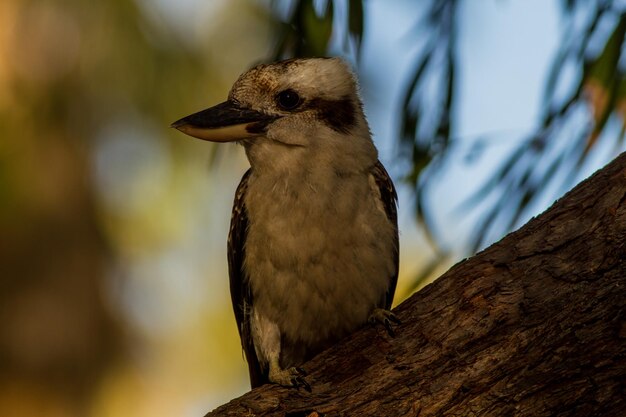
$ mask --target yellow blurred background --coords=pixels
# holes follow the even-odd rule
[[[226,268],[225,239],[235,178],[247,167],[242,154],[234,146],[215,151],[209,144],[189,139],[168,128],[170,121],[222,100],[239,72],[267,55],[271,44],[271,19],[266,8],[252,2],[238,1],[25,0],[0,1],[0,416],[149,416],[198,415],[248,389],[247,375],[230,306]]]

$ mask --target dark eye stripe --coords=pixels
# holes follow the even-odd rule
[[[348,133],[356,125],[357,119],[356,114],[357,108],[353,100],[347,97],[339,100],[330,100],[317,98],[310,101],[307,105],[307,109],[316,109],[318,118],[326,123],[332,129],[340,133]]]

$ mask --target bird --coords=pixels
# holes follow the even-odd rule
[[[254,66],[237,79],[224,102],[176,121],[171,126],[188,135],[212,142],[236,142],[242,145],[250,164],[236,189],[227,244],[231,300],[253,388],[268,383],[311,390],[302,364],[367,323],[381,323],[393,334],[392,325],[401,321],[390,311],[397,283],[399,259],[399,244],[397,218],[397,193],[391,178],[380,161],[363,108],[357,78],[347,62],[337,57],[292,59]]]

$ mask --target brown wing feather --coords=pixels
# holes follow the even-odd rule
[[[395,228],[395,242],[393,255],[394,259],[395,271],[390,278],[388,288],[385,299],[385,309],[390,309],[392,304],[395,291],[397,284],[399,265],[399,242],[397,218],[397,194],[393,183],[390,177],[381,162],[378,160],[372,170],[372,173],[378,186],[383,205],[388,218]]]
[[[245,244],[248,226],[248,220],[245,202],[248,180],[251,173],[251,168],[244,174],[236,192],[233,207],[227,246],[229,271],[231,299],[239,333],[248,365],[251,385],[254,388],[268,382],[267,374],[260,367],[252,339],[250,325],[250,317],[253,301],[248,279],[243,268],[245,253]]]

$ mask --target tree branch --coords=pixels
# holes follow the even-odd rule
[[[576,187],[544,213],[479,254],[456,265],[440,278],[402,303],[395,311],[402,322],[392,340],[382,328],[365,327],[304,365],[313,393],[266,384],[212,411],[206,416],[310,416],[323,415],[422,416],[513,415],[518,416],[623,415],[626,403],[626,153],[610,164]]]

